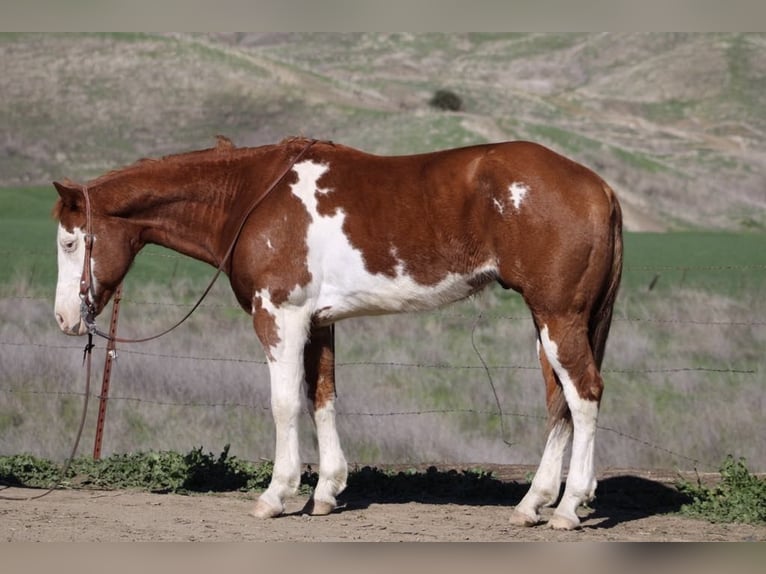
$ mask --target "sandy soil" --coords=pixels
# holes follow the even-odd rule
[[[299,496],[288,500],[286,516],[270,520],[259,520],[248,515],[256,495],[237,492],[183,495],[125,491],[57,490],[40,499],[18,501],[0,500],[0,541],[227,541],[538,541],[766,541],[766,527],[736,524],[712,524],[706,521],[682,517],[675,513],[680,504],[677,491],[670,486],[674,477],[655,473],[630,471],[602,473],[594,507],[580,509],[584,527],[579,531],[559,532],[542,525],[531,528],[514,528],[507,522],[513,506],[518,500],[515,490],[510,500],[488,504],[406,492],[393,499],[355,492],[341,494],[341,508],[329,516],[313,517],[300,513],[307,497]],[[518,498],[528,487],[522,477],[525,469],[497,466],[491,470],[501,481],[519,481]],[[23,497],[39,494],[38,490],[7,488],[2,496]]]

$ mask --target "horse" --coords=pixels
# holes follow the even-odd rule
[[[250,513],[263,519],[284,514],[284,499],[296,493],[300,480],[298,429],[302,387],[316,428],[319,456],[318,482],[303,511],[316,515],[333,513],[347,480],[348,467],[336,427],[333,323],[351,317],[432,309],[471,296],[493,282],[520,293],[532,315],[549,419],[547,441],[528,492],[510,514],[510,523],[526,527],[542,522],[539,510],[559,500],[564,452],[571,440],[571,460],[563,494],[548,523],[556,529],[580,528],[576,509],[595,496],[594,443],[598,412],[604,386],[600,371],[622,270],[622,214],[612,188],[591,170],[537,143],[522,141],[491,143],[412,155],[376,156],[338,143],[294,137],[259,147],[238,147],[221,135],[215,147],[149,159],[107,173],[82,185],[68,179],[53,182],[59,194],[52,213],[58,222],[55,318],[62,332],[73,335],[87,334],[145,244],[157,244],[208,263],[226,274],[238,302],[249,315],[267,360],[276,443],[272,479]]]

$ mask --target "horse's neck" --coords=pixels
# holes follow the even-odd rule
[[[227,248],[223,246],[225,231],[237,191],[231,180],[224,177],[211,177],[179,176],[175,177],[160,177],[142,186],[132,187],[131,195],[122,199],[128,204],[121,209],[123,217],[141,229],[141,241],[162,246],[216,266],[220,264]]]

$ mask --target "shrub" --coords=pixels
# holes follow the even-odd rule
[[[463,106],[461,98],[456,94],[449,90],[440,89],[435,92],[429,103],[432,106],[439,109],[449,111],[457,111],[461,110]]]
[[[685,480],[677,485],[679,491],[691,497],[693,502],[681,506],[681,514],[702,518],[712,522],[766,523],[766,481],[750,474],[743,459],[735,460],[730,454],[720,468],[721,482],[713,487],[705,487],[699,480],[695,486]]]
[[[116,454],[99,460],[83,457],[76,458],[69,467],[61,485],[65,487],[74,485],[110,489],[134,488],[158,492],[218,491],[237,490],[258,490],[267,487],[274,467],[270,461],[257,465],[229,455],[229,444],[219,456],[203,452],[201,447],[185,454],[169,451]],[[55,463],[24,454],[0,457],[0,483],[17,486],[38,487],[48,487],[55,484],[60,474],[59,467]]]

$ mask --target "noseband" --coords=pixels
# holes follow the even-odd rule
[[[235,233],[232,241],[210,282],[198,300],[188,313],[173,326],[158,334],[143,338],[129,339],[112,336],[99,330],[94,322],[97,313],[96,304],[96,296],[93,283],[92,260],[93,247],[95,239],[92,228],[91,203],[87,185],[81,187],[85,202],[86,223],[85,244],[85,257],[80,284],[81,317],[90,335],[95,334],[103,338],[117,342],[128,343],[136,343],[149,341],[160,337],[170,332],[179,326],[190,317],[199,306],[210,291],[219,276],[223,271],[237,243],[243,229],[250,215],[257,207],[285,177],[297,162],[301,160],[308,151],[318,140],[314,139],[308,141],[304,148],[289,162],[287,166],[271,184],[254,200],[246,211]]]

